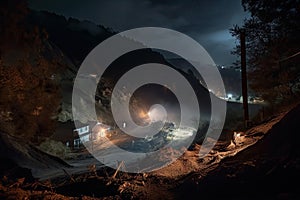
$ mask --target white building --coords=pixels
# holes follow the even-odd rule
[[[85,142],[89,141],[90,133],[90,129],[89,125],[85,125],[87,126],[84,126],[80,128],[75,129],[74,132],[78,134],[78,138],[75,138],[74,141],[74,148],[79,148],[81,144],[85,143]]]
[[[102,137],[106,137],[106,133],[110,130],[111,130],[111,127],[107,125],[106,125],[99,122],[95,123],[91,123],[86,125],[84,125],[81,127],[76,129],[75,128],[73,132],[75,133],[74,136],[74,148],[79,148],[82,144],[90,141],[97,140]]]

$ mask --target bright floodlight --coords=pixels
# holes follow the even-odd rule
[[[158,104],[154,104],[149,110],[149,112],[147,113],[151,121],[152,122],[161,121],[165,121],[167,117],[167,113],[164,107]]]

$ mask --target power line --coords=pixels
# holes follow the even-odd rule
[[[281,62],[291,59],[290,58],[296,57],[294,56],[300,55],[300,51],[290,56],[280,60],[278,61]]]

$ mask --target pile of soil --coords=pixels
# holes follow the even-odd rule
[[[90,171],[79,174],[70,174],[66,172],[65,176],[56,177],[45,182],[37,182],[31,174],[31,169],[36,168],[44,169],[56,167],[67,171],[67,164],[55,157],[50,156],[42,152],[33,146],[10,136],[1,136],[1,163],[7,163],[1,166],[0,197],[60,199],[255,199],[300,199],[300,193],[297,186],[300,169],[300,143],[298,131],[300,127],[299,121],[300,117],[300,105],[285,114],[281,115],[244,133],[243,137],[244,146],[238,146],[220,151],[213,150],[206,159],[200,159],[197,154],[200,147],[196,147],[194,151],[187,151],[183,156],[167,167],[151,173],[131,174],[120,172],[116,173],[113,169],[105,167],[99,169],[95,166],[91,166]],[[14,176],[8,177],[8,169],[15,169]]]
[[[191,181],[199,178],[199,173],[194,175],[177,188],[176,192],[180,198],[190,198],[198,196],[199,198],[206,199],[226,198],[235,199],[300,199],[300,192],[298,186],[300,175],[300,137],[299,132],[300,126],[299,122],[300,116],[300,104],[287,114],[267,132],[265,136],[254,145],[240,152],[234,156],[226,158],[221,162],[217,168],[212,171],[199,182]]]

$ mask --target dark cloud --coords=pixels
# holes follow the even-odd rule
[[[157,26],[169,28],[185,33],[195,39],[204,46],[214,59],[216,63],[230,65],[236,58],[229,53],[234,45],[234,40],[229,34],[228,29],[234,24],[241,24],[246,15],[243,11],[240,0],[207,0],[203,1],[197,0],[131,0],[112,0],[108,1],[96,0],[90,0],[86,1],[78,0],[66,0],[62,1],[56,0],[29,0],[29,5],[35,9],[52,11],[56,13],[64,15],[68,17],[74,17],[82,19],[87,19],[99,24],[112,28],[118,31],[123,31],[132,28],[147,26]]]

